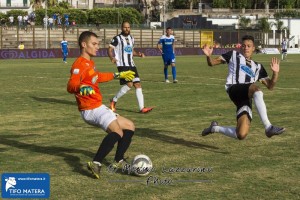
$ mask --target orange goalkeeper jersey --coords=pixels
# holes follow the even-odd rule
[[[102,95],[98,86],[98,83],[110,81],[110,80],[114,79],[114,73],[109,72],[105,73],[99,72],[95,70],[94,61],[85,59],[84,57],[78,57],[73,64],[70,71],[71,75],[67,87],[67,92],[74,94],[78,105],[78,110],[88,110],[96,108],[102,105]],[[80,95],[80,85],[84,85],[91,86],[94,90],[96,94],[86,95],[87,96]]]

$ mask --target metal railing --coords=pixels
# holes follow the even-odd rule
[[[19,29],[18,27],[9,27],[5,30],[0,26],[0,49],[13,49],[17,48],[20,42],[24,43],[26,49],[51,48],[60,48],[60,43],[64,36],[68,40],[70,48],[77,48],[78,46],[77,40],[81,32],[88,30],[95,32],[99,37],[101,48],[107,48],[113,37],[121,32],[121,30],[117,28],[106,28],[93,26],[71,27],[67,29],[57,29],[55,28],[46,30],[41,27],[35,26],[29,27],[28,25],[27,31],[23,29]],[[262,43],[262,33],[257,30],[235,30],[231,31],[223,30],[213,30],[213,40],[220,45],[218,47],[231,47],[240,42],[242,36],[247,35],[245,34],[254,36],[256,45]],[[155,48],[160,37],[165,33],[163,29],[159,29],[131,28],[131,34],[135,39],[135,47],[140,48]],[[172,31],[176,42],[176,47],[187,47],[191,48],[196,47],[200,47],[201,39],[200,35],[201,31],[206,31],[208,30],[192,29],[176,29]],[[276,40],[280,38],[279,34],[276,34]],[[272,34],[270,31],[269,37],[272,38]]]

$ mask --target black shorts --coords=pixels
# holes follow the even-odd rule
[[[119,73],[120,72],[121,72],[130,70],[135,72],[135,76],[134,74],[135,78],[131,81],[127,81],[124,79],[120,79],[120,85],[124,85],[128,83],[129,82],[134,82],[132,83],[140,82],[140,80],[137,70],[137,68],[135,67],[119,66],[117,68]]]
[[[287,49],[282,49],[282,53],[285,54],[287,53]]]
[[[228,88],[227,92],[229,96],[232,101],[236,106],[236,113],[237,121],[243,114],[247,114],[248,117],[251,122],[252,118],[252,98],[251,100],[248,96],[249,88],[251,85],[252,84],[234,84]]]

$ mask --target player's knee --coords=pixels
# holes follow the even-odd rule
[[[133,83],[132,82],[128,82],[127,85],[129,89],[129,90],[133,87]]]
[[[133,84],[135,88],[141,88],[142,87],[140,82],[137,82]]]
[[[244,140],[247,136],[248,132],[246,131],[240,131],[235,134],[237,134],[237,138],[240,140]]]
[[[130,130],[135,131],[135,126],[133,122],[129,120],[128,121],[126,124],[126,129]]]

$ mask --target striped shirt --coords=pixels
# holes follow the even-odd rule
[[[260,64],[252,60],[248,60],[240,53],[234,50],[221,55],[222,60],[226,61],[228,65],[228,73],[226,81],[226,87],[225,85],[226,90],[230,85],[237,84],[244,84],[253,83],[259,80],[267,79],[268,75],[262,64]]]
[[[285,40],[280,44],[282,45],[282,49],[285,50],[287,50],[287,41]]]
[[[133,59],[133,58],[134,38],[130,35],[126,36],[122,36],[124,35],[120,34],[116,36],[111,40],[110,47],[114,48],[115,57],[117,60],[117,66],[135,67],[135,65]]]

